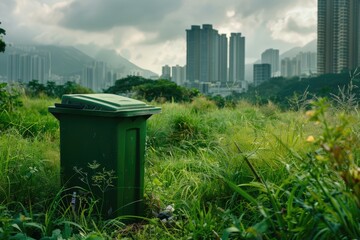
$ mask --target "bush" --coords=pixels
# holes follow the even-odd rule
[[[20,92],[19,88],[16,88],[16,86],[8,86],[8,84],[6,83],[0,83],[0,112],[7,111],[7,112],[11,112],[15,110],[15,108],[21,106],[22,104],[20,100]]]

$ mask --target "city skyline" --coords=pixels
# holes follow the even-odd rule
[[[84,2],[77,0],[3,0],[0,4],[1,25],[7,32],[4,41],[16,43],[69,45],[89,50],[89,55],[99,47],[114,50],[135,64],[143,68],[148,69],[160,75],[162,66],[166,64],[173,66],[177,64],[186,65],[186,34],[184,30],[191,25],[212,24],[214,28],[230,37],[230,32],[241,32],[246,38],[246,63],[253,63],[265,49],[272,48],[278,49],[283,52],[297,46],[302,46],[316,38],[316,0],[299,0],[289,1],[277,0],[271,1],[255,0],[250,2],[245,0],[236,0],[196,2],[188,0],[165,3],[159,0],[151,1],[138,1],[134,2],[129,0],[116,1],[112,0],[107,1],[91,0]],[[140,9],[147,9],[145,14]]]
[[[359,31],[360,25],[360,1],[356,0],[349,0],[345,1],[341,0],[318,0],[318,36],[317,40],[318,66],[318,74],[333,73],[339,73],[343,71],[353,70],[360,65],[360,35]]]

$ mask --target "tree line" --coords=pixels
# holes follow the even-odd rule
[[[256,87],[249,87],[247,92],[239,94],[234,94],[232,97],[245,100],[251,103],[259,105],[267,104],[271,101],[279,106],[283,109],[296,108],[296,104],[308,101],[315,98],[325,97],[337,101],[345,101],[351,99],[358,102],[357,96],[360,94],[360,88],[358,88],[360,81],[360,69],[351,72],[336,74],[327,74],[313,77],[303,78],[298,77],[288,78],[280,77],[272,78],[268,81]]]
[[[155,80],[148,79],[138,76],[127,76],[127,77],[120,79],[115,82],[114,86],[108,88],[103,91],[106,93],[111,93],[121,95],[125,95],[136,98],[141,99],[148,101],[156,101],[163,102],[167,101],[180,102],[189,102],[195,97],[201,93],[196,89],[191,89],[177,85],[176,83],[168,80],[163,79]]]

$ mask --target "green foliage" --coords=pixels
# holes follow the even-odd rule
[[[156,81],[148,82],[148,83],[140,85],[134,88],[136,95],[145,99],[148,101],[152,101],[154,100],[162,102],[166,101],[183,102],[189,102],[200,93],[196,90],[190,89],[183,87],[179,86],[175,83],[168,80],[158,80]]]
[[[103,92],[107,93],[120,94],[124,94],[128,93],[132,91],[134,87],[147,83],[154,80],[152,80],[146,79],[142,77],[138,76],[127,76],[126,78],[120,79],[116,81],[114,86],[110,87]]]
[[[30,93],[31,96],[38,96],[42,93],[44,93],[46,88],[45,87],[41,82],[40,84],[38,80],[33,80],[31,81],[27,84],[27,88]]]
[[[359,91],[357,90],[358,86],[354,84],[354,81],[359,82],[359,81],[360,73],[360,68],[359,68],[354,71],[354,72],[352,76],[350,76],[350,81],[347,85],[343,85],[342,87],[338,86],[338,94],[332,93],[331,96],[337,107],[344,111],[348,112],[358,107],[359,103],[359,99],[358,97]]]
[[[4,111],[9,112],[11,112],[15,110],[15,108],[21,106],[22,104],[20,100],[20,92],[18,88],[15,87],[17,86],[8,86],[8,84],[6,83],[0,83],[0,114],[3,114]]]
[[[2,28],[0,28],[0,53],[5,51],[6,45],[2,38],[4,34],[5,35],[6,35],[6,31]],[[1,21],[0,23],[1,25]]]
[[[351,82],[355,85],[359,82],[359,74],[354,73],[350,75],[345,73],[339,74],[328,74],[315,77],[305,78],[298,78],[296,77],[288,79],[281,77],[273,78],[257,87],[250,87],[248,91],[239,95],[240,99],[245,99],[251,103],[259,105],[266,104],[269,100],[280,106],[283,109],[297,109],[306,105],[308,101],[315,97],[330,97],[335,94],[340,90],[346,90]],[[358,95],[360,93],[358,88],[352,88],[352,93]],[[299,99],[299,103],[295,102]]]
[[[103,92],[109,93],[120,94],[128,94],[133,93],[134,97],[144,99],[148,101],[152,101],[154,100],[160,102],[172,101],[177,102],[189,102],[195,97],[199,95],[199,91],[194,89],[190,89],[179,86],[175,83],[168,80],[153,80],[147,79],[137,76],[130,76],[116,81],[114,85]]]
[[[231,236],[235,235],[247,238],[306,239],[357,239],[360,235],[360,210],[359,206],[360,186],[360,173],[357,163],[359,159],[354,159],[358,151],[358,131],[356,135],[350,126],[348,119],[340,114],[339,121],[332,126],[327,111],[330,106],[324,98],[313,103],[313,110],[307,112],[310,120],[322,125],[323,133],[318,138],[311,135],[307,140],[316,145],[317,150],[308,154],[308,159],[298,156],[300,161],[292,163],[292,167],[288,169],[288,174],[281,184],[276,184],[267,181],[257,171],[244,155],[248,165],[257,177],[257,182],[237,185],[232,182],[227,181],[232,188],[245,199],[258,208],[259,212],[258,218],[248,228],[236,223],[225,231],[222,239],[227,239]],[[257,197],[245,190],[249,187],[257,190]]]
[[[161,103],[162,113],[147,119],[147,137],[145,169],[145,197],[146,213],[137,223],[125,224],[129,215],[107,220],[101,217],[101,193],[113,185],[117,178],[111,169],[103,169],[102,163],[92,162],[89,167],[78,172],[78,177],[83,177],[86,187],[76,188],[84,193],[77,195],[77,207],[73,208],[69,201],[73,189],[61,189],[59,181],[59,122],[47,112],[47,106],[53,105],[54,99],[20,96],[24,106],[19,106],[10,113],[2,114],[0,132],[0,238],[27,239],[346,239],[359,239],[359,144],[360,128],[358,124],[359,115],[353,107],[342,114],[328,102],[322,99],[309,106],[313,108],[304,115],[301,111],[309,107],[299,107],[300,112],[280,111],[278,106],[272,102],[258,107],[242,101],[235,105],[219,108],[214,101],[201,97],[196,98],[190,103]],[[169,204],[175,209],[169,219],[161,220],[157,217]]]
[[[89,89],[84,87],[76,83],[68,81],[63,85],[56,85],[56,83],[51,81],[48,81],[46,85],[45,85],[41,83],[40,84],[38,80],[31,80],[27,85],[27,91],[30,96],[35,97],[42,96],[40,95],[45,95],[49,97],[55,97],[60,98],[65,94],[84,94],[91,93],[93,92]]]
[[[11,129],[15,129],[21,136],[26,137],[35,138],[49,135],[54,137],[58,132],[58,124],[57,120],[50,115],[47,110],[48,106],[53,105],[53,100],[37,99],[32,100],[24,96],[18,99],[25,106],[16,108],[12,111],[6,111],[0,112],[0,131],[5,131]]]

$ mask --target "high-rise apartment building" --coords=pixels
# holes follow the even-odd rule
[[[264,51],[261,55],[261,63],[266,63],[271,65],[271,76],[274,77],[278,76],[280,75],[279,62],[280,64],[279,55],[279,50],[277,49],[272,49],[272,48]]]
[[[189,29],[186,30],[187,36],[187,45],[186,68],[186,79],[193,84],[195,81],[204,82],[226,82],[227,64],[227,38],[225,34],[220,35],[217,30],[213,29],[212,25],[208,24],[203,24],[202,27],[194,25]]]
[[[17,53],[13,53],[9,55],[8,56],[7,63],[8,68],[7,71],[7,78],[9,82],[12,81],[19,81],[20,79],[20,55]]]
[[[48,79],[45,78],[45,58],[41,56],[37,55],[33,55],[32,57],[31,66],[31,70],[33,78],[34,79],[38,80],[45,85]]]
[[[12,52],[14,53],[9,54],[7,60],[7,81],[20,81],[24,83],[28,83],[28,82],[33,80],[37,80],[41,83],[46,84],[50,77],[51,73],[50,61],[51,61],[50,55],[45,53],[30,52],[24,53]]]
[[[81,83],[84,86],[91,89],[96,92],[98,92],[107,87],[107,72],[108,68],[106,63],[102,61],[94,61],[93,63],[87,66],[83,69]]]
[[[300,63],[300,75],[311,75],[315,73],[317,73],[317,56],[316,52],[299,52],[296,57],[297,59]]]
[[[293,57],[295,58],[285,58],[281,60],[281,76],[289,78],[291,77],[300,76],[300,71],[301,63],[299,62],[297,57]]]
[[[164,79],[170,80],[171,76],[171,70],[170,66],[167,65],[163,65],[165,66],[162,66],[162,73],[161,78]]]
[[[212,28],[212,25],[208,24],[204,24],[201,32],[200,51],[200,82],[216,82],[219,80],[218,77],[219,47],[219,36],[218,31]]]
[[[95,85],[95,67],[91,65],[87,66],[83,69],[81,84],[86,87],[92,89],[94,89]]]
[[[230,39],[229,56],[229,82],[233,83],[240,82],[245,80],[245,37],[241,36],[241,33],[231,33]]]
[[[200,53],[201,31],[201,27],[199,26],[194,25],[190,27],[192,28],[186,30],[187,42],[186,66],[187,68],[186,72],[187,76],[187,80],[191,82],[198,81],[200,80]]]
[[[255,86],[259,86],[262,83],[268,81],[271,77],[271,65],[266,63],[262,64],[254,64],[253,67],[253,72],[254,84]]]
[[[360,0],[318,0],[318,28],[317,33],[318,37],[317,42],[317,60],[318,74],[333,73],[339,73],[343,71],[356,69],[360,64]]]
[[[26,54],[22,54],[21,56],[20,54],[20,79],[25,83],[29,83],[32,79],[33,81],[32,70],[32,60],[30,55]]]
[[[285,58],[281,60],[281,76],[285,77],[304,76],[309,76],[315,74],[317,71],[317,54],[314,52],[299,52],[295,57],[291,58]]]
[[[224,86],[225,88],[228,77],[228,53],[228,40],[226,34],[221,34],[219,37],[219,79],[223,88]]]
[[[185,80],[186,73],[186,69],[185,65],[184,67],[177,65],[176,66],[172,66],[172,71],[171,80],[177,84],[178,85],[183,85]]]

